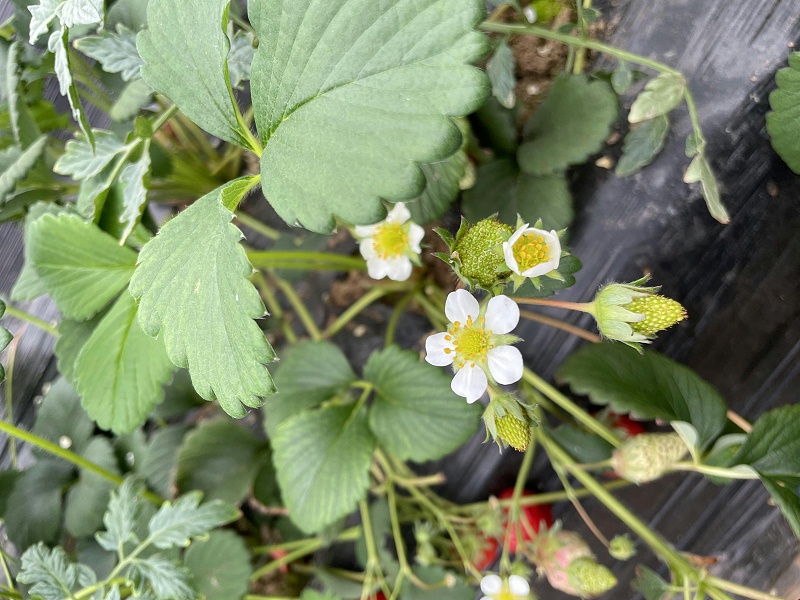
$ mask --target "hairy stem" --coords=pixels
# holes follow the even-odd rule
[[[19,319],[28,323],[55,337],[60,336],[57,328],[43,320],[20,309],[12,306],[6,303],[5,315]]]

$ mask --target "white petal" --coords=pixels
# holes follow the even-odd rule
[[[376,257],[374,257],[367,260],[368,275],[373,279],[379,280],[387,276],[387,261]]]
[[[527,596],[530,592],[530,587],[528,582],[523,578],[517,575],[511,575],[508,580],[509,586],[509,590],[513,595],[518,596]]]
[[[410,226],[408,234],[409,240],[409,245],[412,251],[416,253],[420,253],[421,251],[420,243],[423,238],[425,233],[424,228],[416,224],[412,223]]]
[[[531,228],[530,232],[535,233],[542,236],[548,248],[549,260],[533,267],[520,274],[526,277],[536,277],[547,273],[557,268],[560,262],[561,254],[561,247],[559,238],[554,230],[549,232],[542,230]]]
[[[367,238],[360,242],[359,246],[359,250],[362,256],[365,260],[369,260],[377,257],[377,255],[374,248],[374,244],[372,238]]]
[[[405,256],[396,257],[390,258],[384,261],[387,276],[394,281],[404,281],[408,279],[412,271],[412,264],[409,258]]]
[[[429,336],[426,340],[426,355],[425,360],[429,363],[436,366],[447,366],[453,363],[455,354],[452,350],[453,349],[452,342],[445,339],[446,336],[450,338],[449,333],[443,332]],[[447,353],[443,350],[447,349],[451,349],[451,353]]]
[[[491,595],[495,595],[502,591],[503,583],[501,578],[495,574],[488,574],[482,578],[480,586],[482,592]]]
[[[525,223],[515,231],[509,239],[508,242],[512,247],[516,242],[523,234],[527,232],[529,225],[528,223]]]
[[[469,292],[463,289],[458,289],[448,295],[445,306],[445,313],[450,322],[459,322],[463,325],[469,316],[474,320],[478,319],[480,308],[478,302]]]
[[[373,236],[379,227],[380,223],[376,224],[363,226],[363,225],[356,226],[354,230],[356,238],[368,238]]]
[[[513,272],[518,275],[520,274],[519,266],[513,252],[513,245],[510,241],[508,242],[503,242],[502,249],[503,247],[503,253],[506,266]]]
[[[498,384],[506,385],[514,383],[520,380],[523,374],[523,359],[519,350],[512,346],[504,345],[492,349],[487,353],[488,359],[488,367],[492,376]]]
[[[458,395],[466,398],[466,401],[471,404],[481,398],[485,392],[488,386],[488,380],[486,375],[482,369],[473,363],[468,363],[456,373],[451,383],[451,389]]]
[[[387,216],[384,222],[391,223],[396,223],[401,224],[406,222],[410,217],[410,213],[409,211],[402,202],[397,202]]]
[[[490,299],[488,303],[485,315],[485,328],[495,334],[506,334],[512,331],[518,324],[520,316],[519,308],[517,304],[507,296],[501,295]]]

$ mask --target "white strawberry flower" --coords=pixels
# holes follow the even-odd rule
[[[528,582],[523,578],[517,575],[512,575],[506,580],[495,574],[488,574],[482,578],[480,586],[484,595],[481,600],[523,600],[529,598],[530,592],[530,587]]]
[[[405,281],[412,273],[412,263],[419,264],[420,243],[424,235],[424,228],[410,221],[410,213],[403,203],[396,203],[383,221],[373,225],[355,227],[355,235],[359,243],[360,254],[366,259],[369,277],[379,279],[386,277],[395,281]]]
[[[468,403],[473,403],[484,394],[490,381],[506,385],[519,381],[523,373],[523,360],[520,351],[511,345],[520,339],[508,334],[517,326],[519,319],[519,309],[516,303],[506,296],[494,296],[482,307],[468,291],[460,289],[449,294],[445,306],[445,314],[451,323],[446,332],[434,334],[426,339],[426,362],[436,366],[452,365],[455,372],[451,387],[456,394],[466,398]]]
[[[507,267],[518,276],[527,277],[537,277],[548,273],[558,268],[561,256],[561,247],[559,238],[555,230],[549,232],[533,227],[526,223],[517,229],[507,242],[503,242],[503,253]]]

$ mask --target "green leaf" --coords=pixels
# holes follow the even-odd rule
[[[80,397],[65,378],[59,378],[54,381],[42,400],[37,412],[36,420],[32,432],[37,435],[59,445],[67,447],[76,452],[81,453],[85,450],[94,431],[94,424],[80,405]],[[42,450],[40,456],[51,456]]]
[[[632,589],[641,593],[645,600],[665,600],[674,596],[669,583],[662,579],[656,572],[641,564],[636,566],[636,577],[631,584]]]
[[[250,554],[241,537],[231,531],[223,530],[212,532],[208,540],[192,544],[186,553],[184,563],[192,574],[196,588],[205,600],[240,600],[248,590],[250,583],[249,578],[252,572]]]
[[[392,346],[380,352],[373,353],[365,365],[364,378],[374,384],[375,396],[369,415],[369,423],[381,446],[399,459],[420,462],[437,459],[454,451],[469,439],[478,428],[483,407],[476,404],[468,405],[450,390],[451,378],[441,369],[420,361],[418,354]]]
[[[42,155],[47,141],[47,136],[41,136],[24,151],[12,146],[0,153],[0,167],[2,167],[2,174],[0,174],[0,207],[6,201],[17,185],[28,173],[34,166]]]
[[[634,81],[634,75],[626,62],[620,60],[619,63],[611,75],[611,86],[618,95],[622,95],[626,93]]]
[[[11,332],[4,327],[0,326],[0,353],[9,345],[13,338]],[[0,298],[0,318],[5,313],[6,307],[5,303]],[[0,383],[5,379],[5,370],[2,364],[0,364]]]
[[[121,24],[134,31],[139,31],[147,27],[147,6],[150,0],[118,0],[108,9],[107,26],[112,28]]]
[[[332,406],[313,411],[297,414],[282,424],[273,439],[274,461],[281,490],[292,520],[305,533],[317,532],[352,512],[360,500],[364,499],[369,487],[369,470],[376,441],[368,426],[366,409],[360,408],[355,413],[352,406]]]
[[[174,480],[177,463],[177,453],[189,428],[189,425],[171,425],[158,430],[153,434],[147,449],[141,468],[141,473],[153,489],[161,495],[168,498],[174,495]]]
[[[789,167],[796,173],[800,173],[800,52],[792,52],[788,58],[788,67],[779,70],[776,75],[777,89],[770,93],[769,100],[772,111],[766,115],[766,124],[773,148]]]
[[[29,44],[34,45],[40,36],[47,32],[50,24],[56,17],[58,8],[61,0],[39,0],[38,4],[28,6],[31,16],[29,27]]]
[[[604,461],[611,457],[613,448],[608,442],[594,434],[571,424],[564,424],[548,431],[552,438],[567,452],[574,458],[580,462],[589,464]]]
[[[569,384],[574,393],[588,395],[595,404],[610,405],[615,412],[623,414],[632,413],[642,418],[672,421],[684,421],[693,425],[698,432],[701,450],[707,448],[721,432],[726,422],[727,407],[723,399],[713,387],[690,369],[652,351],[646,351],[642,354],[621,344],[603,343],[585,347],[570,356],[562,365],[557,374],[559,380]]]
[[[173,547],[187,547],[192,539],[206,536],[211,530],[237,519],[240,515],[239,511],[233,506],[217,500],[207,502],[200,504],[202,493],[198,492],[193,492],[182,496],[173,503],[165,502],[154,516],[150,519],[148,527],[152,544],[161,549],[165,549]]]
[[[615,172],[618,177],[625,177],[635,173],[645,166],[651,163],[661,150],[664,144],[669,128],[669,121],[667,115],[662,115],[646,121],[633,129],[626,135],[623,146],[623,153],[616,166]]]
[[[116,122],[125,122],[137,116],[141,109],[150,103],[152,97],[153,91],[147,83],[142,79],[135,79],[128,84],[120,93],[116,101],[109,112],[109,116]]]
[[[75,138],[67,142],[64,151],[52,169],[57,173],[68,176],[77,181],[82,181],[99,174],[112,162],[115,157],[125,151],[126,145],[118,139],[114,133],[104,130],[93,130],[94,142],[94,149],[85,136],[79,133]]]
[[[518,214],[527,222],[532,224],[541,218],[545,229],[562,229],[570,225],[574,217],[572,198],[566,178],[560,173],[542,176],[533,176],[522,173],[512,159],[502,158],[478,166],[475,186],[464,193],[462,207],[465,217],[473,223],[496,213],[502,222],[514,224]]]
[[[8,505],[8,500],[18,479],[20,478],[23,472],[15,470],[7,470],[0,472],[0,519],[4,518]]]
[[[24,223],[24,265],[11,292],[11,298],[15,301],[31,301],[47,293],[46,288],[34,269],[30,256],[30,232],[32,224],[38,219],[45,214],[59,215],[67,211],[63,206],[48,202],[37,202],[29,207]]]
[[[127,574],[132,580],[138,596],[145,590],[149,588],[157,600],[195,600],[197,596],[189,582],[190,573],[187,569],[160,555],[154,555],[144,559],[136,558]]]
[[[191,119],[208,132],[221,139],[245,147],[250,147],[250,132],[245,129],[235,103],[229,80],[227,63],[230,45],[226,32],[229,0],[161,0],[149,3],[147,11],[148,29],[137,35],[137,46],[144,63],[141,75],[153,89],[169,98]]]
[[[89,25],[102,22],[104,17],[104,0],[62,0],[57,10],[57,14],[64,26],[70,28],[77,25]]]
[[[686,90],[686,82],[680,74],[661,73],[661,74],[647,82],[643,91],[637,96],[631,107],[628,117],[629,123],[636,123],[652,119],[661,115],[665,115],[676,107],[683,101]]]
[[[431,586],[431,589],[421,589],[408,580],[404,581],[399,596],[400,600],[471,600],[475,598],[475,590],[465,582],[463,578],[459,577],[454,573],[438,566],[414,566],[412,569],[416,577],[425,583]],[[447,583],[451,579],[455,581],[454,586]]]
[[[21,568],[17,580],[29,586],[27,590],[31,597],[43,600],[61,600],[74,597],[73,592],[96,582],[96,575],[87,566],[71,564],[63,548],[57,547],[50,550],[42,543],[38,543],[27,550],[21,557]]]
[[[131,294],[140,299],[139,322],[146,334],[163,337],[169,357],[175,365],[189,369],[196,391],[207,400],[217,399],[226,413],[238,418],[246,416],[245,406],[258,407],[263,403],[262,397],[275,394],[275,386],[265,364],[275,359],[275,353],[254,320],[264,315],[264,305],[257,291],[247,278],[252,274],[252,268],[239,242],[242,233],[230,223],[233,213],[222,205],[221,198],[226,188],[222,187],[203,197],[162,227],[158,235],[141,249],[138,266],[130,284]],[[236,186],[242,180],[234,180],[229,186]]]
[[[795,535],[800,539],[800,498],[796,492],[800,487],[800,478],[781,478],[762,475],[761,480],[765,487],[781,510],[788,521]]]
[[[147,139],[143,145],[141,157],[137,161],[127,164],[120,173],[119,180],[124,207],[124,211],[119,221],[125,225],[120,241],[124,243],[132,233],[134,229],[141,219],[150,182],[150,158],[149,149],[150,143]]]
[[[492,94],[502,106],[509,108],[513,108],[516,102],[515,89],[516,84],[514,56],[510,46],[506,41],[501,41],[496,48],[493,54],[486,64],[486,72],[492,85]]]
[[[473,127],[482,144],[491,148],[496,155],[515,156],[518,145],[518,132],[517,123],[519,110],[517,105],[514,109],[505,109],[494,97],[490,97],[478,111],[474,114]]]
[[[88,319],[98,312],[126,286],[135,268],[136,253],[127,247],[120,246],[114,238],[103,232],[93,224],[85,222],[78,216],[63,214],[57,217],[47,214],[36,220],[31,226],[27,242],[31,263],[48,292],[66,318],[77,320]]]
[[[54,352],[57,358],[58,370],[61,375],[74,386],[75,382],[75,363],[81,350],[105,314],[101,313],[91,319],[84,321],[75,321],[64,319],[58,325],[59,336],[55,343]]]
[[[166,353],[163,339],[153,339],[142,331],[137,321],[137,306],[130,294],[123,292],[83,346],[75,363],[76,388],[82,397],[82,405],[99,426],[118,434],[130,432],[143,423],[152,410],[163,398],[163,385],[169,381],[174,368]]]
[[[15,142],[22,147],[30,147],[41,135],[41,131],[32,115],[25,98],[20,92],[20,76],[21,72],[20,59],[20,50],[22,46],[20,41],[15,41],[8,46],[7,58],[5,66],[5,81],[6,89],[0,93],[0,98],[5,94],[8,108],[9,119]]]
[[[251,74],[251,66],[255,52],[253,35],[240,30],[236,32],[231,40],[231,46],[228,58],[228,70],[231,86],[238,89],[244,81],[249,81]]]
[[[366,0],[333,0],[319,5],[311,0],[276,0],[249,3],[249,17],[260,43],[252,65],[251,86],[256,121],[265,149],[261,158],[264,194],[286,223],[299,223],[312,231],[327,232],[334,228],[334,216],[353,224],[375,223],[386,215],[382,199],[403,200],[420,194],[424,180],[416,163],[430,163],[443,159],[457,150],[462,139],[451,117],[467,115],[479,107],[488,95],[488,82],[484,73],[468,65],[486,54],[488,39],[474,30],[486,13],[482,0],[430,0],[422,6],[414,0],[393,0],[384,4]]]
[[[88,120],[83,109],[78,90],[72,77],[70,69],[68,49],[69,35],[68,28],[63,26],[54,31],[48,39],[48,50],[54,54],[54,68],[57,78],[61,95],[67,97],[73,118],[79,125],[90,144],[94,144],[93,134]]]
[[[67,495],[67,502],[64,514],[64,523],[66,530],[76,537],[88,537],[92,535],[100,528],[102,521],[102,515],[109,503],[110,493],[116,488],[115,484],[97,474],[81,468],[78,481],[69,491]],[[115,474],[120,474],[113,448],[107,438],[95,436],[89,443],[85,450],[81,453],[83,457]]]
[[[721,223],[726,224],[731,220],[721,200],[719,189],[716,179],[704,153],[701,152],[695,156],[684,174],[684,182],[689,183],[701,182],[702,192],[710,214]]]
[[[177,479],[178,489],[182,491],[197,490],[203,491],[207,499],[219,499],[234,505],[248,497],[265,451],[265,444],[250,431],[228,419],[206,421],[186,436],[177,456]]]
[[[760,474],[781,477],[800,477],[800,428],[800,405],[791,405],[778,408],[765,413],[753,424],[753,428],[731,463],[732,465],[743,464],[751,466]]]
[[[136,532],[139,526],[139,520],[142,507],[141,499],[139,495],[142,486],[136,479],[128,477],[118,489],[112,492],[108,507],[103,517],[103,523],[105,527],[105,531],[97,533],[95,537],[100,546],[106,550],[115,552],[129,543],[135,544],[139,542]]]
[[[564,170],[572,165],[581,164],[602,148],[618,116],[618,98],[607,82],[601,81],[591,81],[584,75],[560,75],[554,80],[544,101],[534,114],[525,129],[527,141],[518,148],[517,156],[521,169],[528,174],[541,176]]]
[[[83,53],[100,63],[103,70],[109,73],[120,73],[121,78],[127,82],[141,77],[141,69],[144,63],[138,52],[136,45],[136,33],[132,31],[123,25],[117,25],[116,32],[106,29],[96,36],[88,36],[75,41],[75,47]]]
[[[282,358],[274,380],[280,392],[267,400],[264,411],[266,432],[271,439],[275,436],[280,425],[291,417],[307,409],[318,405],[343,391],[357,379],[342,351],[336,346],[328,342],[305,341],[291,347]]]
[[[14,484],[13,490],[9,496],[4,525],[8,536],[18,549],[24,549],[37,542],[52,544],[58,543],[61,532],[62,506],[62,489],[73,477],[73,466],[60,460],[48,459],[40,459],[36,464],[24,471]]]

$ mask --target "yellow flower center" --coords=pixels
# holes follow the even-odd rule
[[[540,264],[547,262],[550,258],[550,250],[543,236],[535,233],[524,233],[513,245],[512,250],[520,271],[523,272]]]
[[[458,370],[469,362],[486,364],[488,351],[494,347],[492,340],[492,331],[484,328],[485,321],[482,316],[475,322],[469,316],[465,324],[456,321],[449,327],[445,340],[453,344],[454,350],[445,347],[445,353],[455,352],[454,365]]]
[[[373,243],[373,248],[380,259],[394,258],[403,255],[409,244],[409,238],[406,230],[401,223],[385,223],[378,226],[377,230],[372,237]]]
[[[495,600],[515,600],[516,596],[506,589],[502,589],[498,594],[494,596]]]

